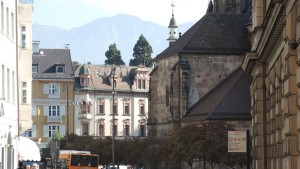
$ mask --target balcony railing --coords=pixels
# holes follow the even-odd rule
[[[92,118],[92,117],[91,113],[80,113],[79,115],[79,119],[84,119],[91,120]]]
[[[47,119],[48,122],[59,122],[60,124],[61,120],[61,116],[48,116]]]
[[[34,2],[34,0],[19,0],[19,3],[22,4],[33,4]]]

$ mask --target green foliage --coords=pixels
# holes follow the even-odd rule
[[[140,35],[140,36],[133,49],[133,59],[130,59],[129,65],[132,66],[137,66],[141,64],[146,65],[144,66],[151,67],[153,64],[153,60],[151,57],[152,52],[153,54],[152,48],[151,46],[143,35]]]
[[[109,47],[109,49],[105,52],[105,56],[108,58],[105,60],[105,64],[109,64],[113,65],[111,64],[120,65],[125,65],[124,61],[122,60],[121,53],[117,48],[115,42],[113,45],[112,43]]]
[[[243,166],[246,162],[246,153],[227,153],[227,134],[229,130],[234,130],[221,121],[213,121],[211,122],[199,122],[176,128],[168,137],[163,138],[145,137],[147,138],[132,137],[122,140],[115,140],[115,164],[121,164],[138,165],[142,164],[150,168],[177,168],[180,161],[185,161],[191,168],[196,158],[203,162],[211,165],[212,168],[214,164],[220,164],[232,167],[236,165]],[[112,157],[112,141],[110,137],[102,138],[97,139],[91,136],[83,136],[69,135],[68,139],[68,143],[61,147],[61,149],[67,149],[91,151],[91,153],[98,154],[99,156],[100,164],[105,165],[110,164]]]
[[[53,134],[52,140],[55,141],[59,141],[63,138],[62,137],[58,130],[55,130]]]

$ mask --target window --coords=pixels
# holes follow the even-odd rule
[[[22,48],[26,48],[26,26],[21,26],[21,46]]]
[[[145,115],[145,111],[144,104],[141,104],[140,107],[140,115]]]
[[[100,122],[99,127],[99,136],[104,136],[105,135],[104,130],[105,132],[104,127],[104,122],[102,122],[104,121]]]
[[[81,106],[81,113],[90,113],[90,105],[92,105],[88,102],[82,101],[80,108]]]
[[[52,84],[48,84],[48,94],[50,95],[59,94],[60,90],[60,88],[59,84],[55,84],[51,83]]]
[[[138,89],[145,89],[146,87],[146,81],[141,79],[138,79],[138,86],[137,84]]]
[[[27,82],[22,82],[22,104],[26,104],[27,102]]]
[[[59,129],[60,127],[55,125],[51,125],[49,126],[48,137],[53,137],[53,135],[55,132],[56,131],[60,132],[58,131],[61,131]]]
[[[5,68],[3,64],[2,66],[2,90],[1,88],[2,92],[2,98],[5,99]]]
[[[129,111],[129,103],[125,103],[124,109],[124,113],[125,115],[129,115],[130,114]]]
[[[98,106],[99,110],[98,108],[98,114],[106,114],[104,113],[105,111],[104,109],[105,105],[104,107],[105,103],[105,100],[103,99],[98,99]]]
[[[114,131],[113,132],[116,137],[118,135],[117,131],[118,133],[118,126],[116,122],[114,125],[114,129],[112,125],[112,130],[110,131]]]
[[[125,136],[129,136],[130,131],[130,127],[128,123],[125,123],[124,128],[124,132]]]
[[[145,80],[141,80],[142,85],[141,83],[142,90],[143,89],[145,89]]]
[[[15,73],[16,72],[12,71],[12,87],[11,85],[12,89],[12,102],[15,102]]]
[[[105,105],[101,104],[99,106],[99,114],[104,114],[104,106]]]
[[[113,106],[113,100],[111,100],[111,114],[114,113],[114,114],[118,114],[118,101],[119,100],[115,99],[114,104]]]
[[[89,124],[87,123],[83,123],[82,126],[82,135],[84,136],[88,136],[89,134]]]
[[[14,28],[15,30],[14,25],[14,13],[11,13],[11,37],[13,40],[15,35],[14,32]]]
[[[145,126],[146,125],[142,124],[138,127],[140,127],[140,136],[143,136],[141,137],[145,136]]]
[[[8,67],[7,69],[7,100],[10,100],[10,86],[11,88],[10,81],[10,71]]]
[[[6,31],[8,37],[9,35],[9,9],[10,8],[6,7]]]
[[[60,106],[49,106],[49,114],[47,115],[52,116],[60,116]]]
[[[139,114],[141,115],[145,115],[145,100],[141,99],[139,101]]]
[[[64,66],[56,66],[56,73],[64,73]]]
[[[38,73],[38,66],[37,65],[33,65],[32,68],[32,73]]]
[[[138,89],[141,89],[141,81],[142,80],[138,79]]]
[[[1,30],[3,33],[4,29],[4,4],[5,3],[1,2]]]
[[[83,78],[79,79],[81,80],[81,86],[89,86],[89,77],[85,77],[87,78]]]

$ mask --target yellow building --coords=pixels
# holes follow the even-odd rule
[[[32,137],[33,140],[38,143],[40,148],[44,148],[52,139],[54,132],[57,131],[63,136],[73,133],[74,124],[73,119],[74,119],[73,114],[74,82],[74,75],[71,58],[70,49],[67,48],[63,49],[39,49],[39,42],[34,42],[33,47],[32,75],[33,79],[32,84],[33,91],[32,92],[32,118],[33,122],[32,129],[27,132],[27,136]]]
[[[252,75],[253,81],[250,88],[252,100],[252,106],[251,110],[252,120],[252,147],[253,163],[252,167],[255,169],[293,169],[300,168],[300,99],[300,71],[299,63],[300,59],[300,0],[281,1],[261,0],[253,0],[252,5],[252,22],[249,26],[251,45],[251,51],[246,56],[243,62],[243,68]]]

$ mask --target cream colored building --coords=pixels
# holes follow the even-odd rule
[[[17,168],[18,160],[18,143],[19,139],[18,136],[24,132],[27,128],[31,128],[31,104],[31,62],[27,60],[31,60],[31,45],[27,45],[23,48],[20,42],[22,29],[22,25],[27,27],[26,36],[29,43],[31,40],[31,15],[33,8],[33,1],[29,0],[25,1],[0,0],[0,44],[1,48],[0,53],[0,80],[1,78],[0,87],[0,169],[13,169]],[[27,102],[21,102],[23,100]]]
[[[81,136],[85,136],[112,137],[113,125],[115,125],[115,136],[120,139],[134,137],[144,137],[148,135],[146,123],[148,116],[148,102],[149,80],[149,75],[152,69],[141,65],[137,67],[132,67],[122,66],[116,67],[114,76],[112,73],[112,67],[104,65],[98,65],[84,64],[77,68],[75,75],[75,87],[76,85],[74,98],[75,104],[74,128],[75,127],[74,133]],[[113,95],[113,91],[115,91],[114,97]],[[113,104],[115,110],[113,111]]]
[[[248,28],[250,32],[251,50],[246,56],[243,62],[243,68],[252,75],[253,79],[251,86],[252,107],[251,111],[252,119],[252,143],[253,169],[296,169],[300,168],[300,91],[300,69],[299,65],[300,57],[300,0],[294,0],[274,1],[268,0],[253,0],[252,5],[252,21]]]
[[[73,103],[73,94],[74,74],[72,65],[70,49],[66,47],[62,49],[40,49],[38,40],[33,45],[32,75],[33,79],[32,86],[33,89],[32,94],[32,117],[33,121],[32,128],[26,132],[29,134],[26,136],[33,139],[41,148],[45,148],[50,141],[52,140],[54,132],[58,131],[62,137],[63,136],[73,133]]]

